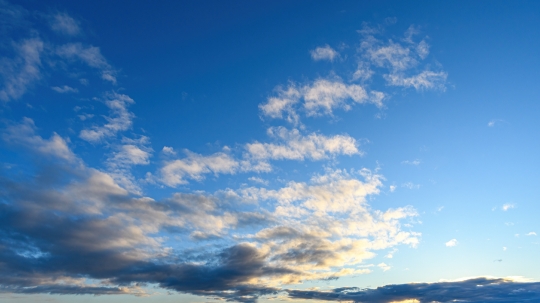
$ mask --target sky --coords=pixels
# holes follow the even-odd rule
[[[536,1],[267,1],[0,1],[0,302],[274,302],[279,301],[302,302],[540,302],[539,222],[540,114],[540,3]]]

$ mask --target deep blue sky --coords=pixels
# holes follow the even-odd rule
[[[440,4],[432,1],[233,1],[162,1],[24,1],[0,2],[0,48],[1,186],[0,263],[5,268],[0,275],[0,302],[13,300],[100,301],[106,302],[182,300],[201,301],[216,297],[240,301],[269,300],[283,297],[327,299],[325,291],[341,287],[377,287],[392,284],[408,284],[400,298],[377,293],[358,293],[352,298],[388,302],[410,299],[443,301],[461,298],[422,297],[412,282],[438,282],[476,277],[508,279],[503,287],[527,288],[538,296],[537,283],[517,284],[540,279],[538,225],[540,146],[538,131],[540,60],[540,4],[535,1],[454,1]],[[506,302],[505,288],[501,288],[469,300]],[[485,282],[453,282],[467,298],[468,287]],[[284,291],[320,287],[309,294]],[[97,298],[72,294],[110,294]]]

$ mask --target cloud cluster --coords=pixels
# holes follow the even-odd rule
[[[302,86],[292,83],[286,89],[282,87],[276,88],[277,96],[269,97],[266,103],[260,105],[259,107],[263,115],[272,118],[283,118],[292,123],[298,124],[300,120],[299,115],[299,110],[305,113],[307,117],[314,116],[333,115],[334,110],[338,109],[342,109],[346,111],[350,110],[354,104],[363,104],[370,103],[380,107],[384,106],[382,102],[385,97],[384,93],[377,91],[372,91],[368,93],[364,87],[356,84],[347,84],[338,78],[336,79],[317,79],[312,83]]]
[[[90,168],[81,163],[76,166],[70,165],[72,152],[63,144],[36,136],[32,122],[25,120],[22,124],[6,128],[4,139],[12,143],[23,145],[38,156],[55,156],[61,160],[41,170],[43,174],[57,174],[55,178],[44,178],[38,175],[28,180],[15,180],[8,175],[0,177],[0,190],[3,200],[0,222],[0,261],[7,266],[0,276],[2,292],[73,294],[125,294],[144,295],[139,283],[152,283],[168,289],[200,295],[213,296],[252,303],[260,295],[276,293],[282,285],[317,279],[333,279],[344,275],[368,273],[368,269],[358,266],[362,261],[373,257],[375,251],[402,244],[417,245],[419,234],[401,230],[400,221],[417,214],[412,208],[391,209],[383,212],[371,210],[367,203],[367,196],[379,194],[382,177],[367,170],[357,172],[363,181],[344,171],[329,171],[323,175],[315,175],[309,183],[291,182],[281,189],[271,190],[259,187],[220,191],[213,194],[201,193],[177,193],[168,198],[157,201],[149,197],[135,197],[117,183],[111,174]],[[200,251],[195,255],[169,248],[166,234],[185,235],[194,242],[214,238],[226,240],[227,246],[219,250]],[[129,146],[114,153],[117,163],[144,164],[148,159],[147,154]],[[100,283],[88,283],[89,279]]]
[[[511,279],[489,278],[477,278],[462,281],[430,283],[418,283],[391,285],[370,289],[346,288],[338,288],[328,292],[304,290],[288,290],[289,297],[300,299],[310,299],[328,301],[342,301],[365,302],[383,303],[398,302],[439,302],[443,303],[456,302],[469,302],[473,303],[488,302],[499,302],[503,303],[520,302],[532,302],[540,300],[540,283],[523,282],[515,281]]]
[[[307,129],[300,121],[300,117],[332,116],[339,110],[349,111],[357,104],[371,104],[383,109],[387,93],[370,88],[368,82],[378,68],[386,71],[382,75],[388,85],[426,89],[443,88],[446,75],[443,71],[418,70],[429,53],[427,41],[414,42],[414,29],[409,30],[400,42],[376,40],[374,31],[365,30],[356,54],[358,70],[346,77],[322,77],[302,84],[293,82],[279,88],[259,108],[264,117],[286,119],[293,127],[268,127],[268,141],[252,141],[206,155],[184,149],[181,153],[169,146],[163,147],[155,176],[148,172],[145,182],[134,176],[134,167],[153,164],[153,149],[149,137],[132,132],[135,115],[130,109],[135,103],[129,95],[110,90],[91,99],[106,106],[107,114],[78,112],[92,107],[77,107],[79,128],[71,139],[54,133],[43,137],[32,119],[26,117],[20,122],[7,122],[0,135],[6,146],[21,150],[20,158],[31,156],[32,160],[18,171],[0,169],[0,293],[121,294],[146,295],[145,285],[156,285],[169,290],[241,302],[255,302],[259,296],[277,294],[287,285],[313,280],[331,280],[350,275],[371,273],[363,263],[385,249],[395,253],[398,245],[417,246],[422,235],[410,229],[418,213],[411,205],[381,210],[370,207],[370,200],[381,192],[384,178],[378,171],[338,169],[324,161],[343,156],[361,156],[363,152],[357,139],[345,134],[329,135]],[[56,44],[48,41],[34,28],[32,34],[11,43],[12,56],[0,60],[0,99],[4,101],[19,99],[32,87],[58,70],[75,75],[80,84],[89,85],[89,81],[81,76],[90,71],[110,85],[116,85],[118,73],[95,45],[79,42]],[[269,189],[267,180],[252,174],[273,171],[276,161],[319,161],[327,165],[323,174],[314,174],[309,181],[288,181]],[[143,183],[174,187],[194,181],[202,182],[209,175],[216,176],[248,172],[250,184],[208,192],[186,189],[152,197],[144,191]],[[83,36],[79,21],[64,12],[46,16],[48,29],[64,38],[74,39]],[[101,163],[92,167],[73,149],[82,146],[103,152]],[[334,60],[341,55],[327,45],[311,51],[313,60]],[[28,12],[0,1],[0,13],[21,21]],[[50,85],[46,88],[61,93],[84,93],[74,85]],[[291,298],[324,297],[325,293],[288,291]],[[378,263],[381,271],[393,270],[389,264]],[[418,188],[412,183],[403,186]]]

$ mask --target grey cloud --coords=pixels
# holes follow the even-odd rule
[[[443,303],[456,302],[468,302],[472,303],[489,302],[509,303],[518,302],[536,302],[540,301],[540,282],[516,282],[508,279],[476,278],[463,281],[451,282],[425,283],[418,283],[391,285],[382,286],[375,289],[339,288],[327,292],[319,291],[288,290],[287,292],[291,298],[302,299],[310,299],[328,301],[346,301],[359,302],[382,303],[396,302],[409,299],[415,299],[421,302],[439,302]]]

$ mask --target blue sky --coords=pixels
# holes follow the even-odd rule
[[[377,3],[356,1],[174,2],[156,4],[149,1],[82,2],[0,1],[0,223],[0,302],[164,302],[271,301],[446,302],[507,302],[540,300],[538,198],[540,140],[538,134],[540,62],[536,51],[540,46],[540,5],[536,2],[460,1],[448,3],[383,1]]]

